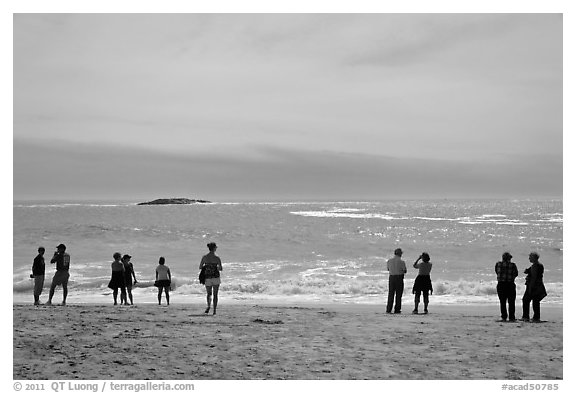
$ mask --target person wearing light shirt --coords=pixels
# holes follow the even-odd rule
[[[169,295],[171,283],[171,273],[169,268],[165,264],[165,258],[160,256],[159,260],[159,264],[156,269],[156,280],[154,284],[158,289],[158,304],[161,305],[161,299],[162,291],[164,290],[166,297],[166,304],[169,305],[170,303],[170,295]]]
[[[387,269],[389,272],[389,284],[388,299],[386,312],[391,314],[394,305],[394,313],[398,314],[401,313],[401,301],[404,288],[404,275],[407,271],[405,262],[401,258],[403,251],[398,247],[394,252],[395,256],[387,261]]]

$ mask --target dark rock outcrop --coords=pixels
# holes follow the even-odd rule
[[[152,201],[139,203],[136,205],[181,205],[185,204],[206,203],[211,203],[210,201],[182,198],[169,198],[167,199],[157,199]]]

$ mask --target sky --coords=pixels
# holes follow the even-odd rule
[[[165,197],[186,197],[222,201],[247,200],[370,200],[404,198],[562,197],[563,188],[562,67],[562,14],[14,14],[13,25],[13,199],[147,199]]]

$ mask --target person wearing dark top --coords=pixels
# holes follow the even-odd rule
[[[63,291],[63,300],[62,305],[66,305],[66,300],[68,292],[67,284],[70,276],[69,271],[70,259],[70,255],[64,251],[66,251],[66,246],[63,244],[59,244],[55,253],[51,261],[52,264],[56,263],[56,272],[53,277],[51,285],[49,294],[49,298],[46,305],[51,305],[56,286],[62,285]]]
[[[133,305],[133,299],[132,290],[133,284],[136,284],[137,282],[135,275],[133,264],[130,261],[132,256],[125,254],[122,258],[122,262],[125,268],[124,275],[126,288],[126,292],[123,296],[121,293],[121,303],[127,305],[128,303],[126,297],[126,293],[130,301],[130,304]]]
[[[213,294],[213,315],[215,315],[218,302],[218,296],[219,286],[221,282],[220,277],[220,271],[222,271],[222,266],[221,259],[214,254],[217,248],[216,243],[212,242],[207,245],[209,253],[203,256],[199,268],[200,270],[204,269],[205,276],[205,280],[204,284],[207,292],[207,307],[204,313],[208,314],[211,306],[212,292]]]
[[[532,302],[533,314],[532,322],[540,322],[540,302],[547,294],[543,281],[544,267],[539,261],[539,254],[533,251],[529,256],[529,260],[532,264],[530,268],[525,269],[524,273],[527,274],[526,279],[526,288],[522,299],[523,305],[523,310],[522,321],[529,321],[530,307],[530,302]]]
[[[45,249],[44,247],[38,247],[38,255],[34,259],[31,278],[34,278],[34,305],[41,305],[39,299],[42,292],[45,278],[45,261],[44,257]]]
[[[126,294],[125,277],[124,273],[125,271],[124,265],[121,260],[122,255],[118,252],[114,252],[113,256],[114,261],[111,263],[111,278],[109,282],[108,287],[113,290],[113,297],[115,307],[117,304],[118,288],[121,292],[121,300],[126,298]]]
[[[502,254],[502,261],[497,262],[495,266],[495,271],[497,275],[497,293],[499,298],[502,322],[504,322],[508,319],[511,323],[515,321],[515,310],[516,288],[514,281],[518,274],[517,266],[512,262],[512,256],[508,251]],[[508,302],[508,312],[506,305]]]

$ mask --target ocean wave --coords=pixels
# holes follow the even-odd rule
[[[69,290],[73,290],[87,292],[99,291],[104,290],[108,291],[110,290],[107,286],[111,278],[98,277],[100,278],[85,279],[79,278],[70,278],[68,285]],[[21,279],[13,283],[13,293],[20,293],[31,292],[34,287],[34,280],[30,278],[31,279]],[[146,288],[154,288],[154,281],[146,280],[139,281],[132,287],[137,289]],[[182,285],[189,284],[189,280],[182,280],[174,277],[171,283],[171,290],[176,290]],[[45,290],[50,288],[51,282],[51,277],[46,276],[43,287]]]
[[[290,214],[303,216],[308,217],[333,218],[345,218],[362,219],[371,218],[387,220],[396,220],[401,218],[392,217],[388,215],[375,213],[358,213],[344,212],[322,211],[297,211],[293,212],[290,212]]]
[[[460,224],[471,225],[482,225],[489,224],[500,225],[521,226],[525,226],[530,225],[529,223],[517,221],[518,220],[509,220],[505,221],[495,220],[473,220],[469,221],[459,221]]]
[[[377,279],[370,277],[355,278],[345,277],[302,276],[294,279],[276,280],[222,280],[221,291],[234,295],[241,295],[248,296],[255,295],[278,296],[305,295],[322,298],[330,298],[334,296],[366,296],[385,295],[388,291],[388,282],[381,277]],[[497,298],[496,281],[468,280],[433,280],[433,296],[443,298],[447,301],[456,298],[466,298],[470,300],[486,301]],[[78,292],[95,293],[110,292],[107,286],[109,279],[102,278],[89,281],[69,280],[69,290]],[[173,279],[172,291],[183,295],[204,293],[204,287],[200,285],[196,277],[178,277]],[[547,302],[562,303],[563,291],[563,282],[545,283],[548,293]],[[30,279],[14,282],[13,293],[19,293],[32,292],[34,282]],[[139,290],[156,291],[153,281],[139,281],[132,290]],[[414,279],[405,279],[405,295],[410,295]],[[517,282],[518,297],[523,292],[524,286]],[[44,288],[49,288],[50,279],[46,279]]]
[[[331,210],[303,211],[292,211],[290,214],[307,217],[322,218],[340,218],[363,219],[378,219],[390,221],[397,220],[412,220],[456,222],[460,224],[469,225],[487,225],[485,224],[500,225],[518,226],[539,225],[533,223],[542,222],[563,222],[562,218],[552,218],[544,220],[532,220],[528,222],[515,219],[506,219],[507,215],[497,214],[486,214],[472,218],[470,217],[455,217],[457,218],[441,217],[413,216],[394,216],[395,213],[362,213],[367,209],[329,209]]]
[[[361,212],[366,210],[367,209],[351,208],[333,208],[335,209],[331,209],[330,212],[335,213],[348,213]]]
[[[415,216],[417,217],[410,217],[412,218],[406,217],[403,219],[413,219],[429,221],[456,221],[468,219],[468,217],[454,218],[431,217],[421,217]]]

